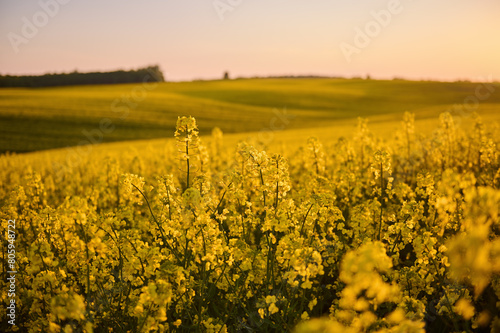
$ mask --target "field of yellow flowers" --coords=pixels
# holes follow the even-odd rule
[[[439,127],[429,136],[415,134],[413,114],[406,113],[393,143],[382,142],[372,135],[365,121],[360,120],[355,138],[323,143],[311,136],[299,149],[289,147],[286,154],[269,154],[267,148],[251,142],[241,142],[235,147],[225,147],[221,130],[214,129],[209,140],[201,140],[194,117],[179,117],[174,144],[160,151],[146,150],[134,154],[90,155],[86,160],[55,172],[51,160],[26,166],[15,156],[0,157],[2,235],[8,235],[8,220],[15,220],[15,237],[2,237],[3,281],[9,277],[8,250],[15,250],[16,287],[15,292],[15,327],[6,320],[11,297],[2,289],[1,331],[56,332],[300,332],[500,332],[500,133],[498,127],[487,126],[475,115],[473,130],[466,133],[455,127],[451,114],[441,114]]]

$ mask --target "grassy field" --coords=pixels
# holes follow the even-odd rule
[[[500,94],[490,93],[478,84],[465,82],[453,83],[402,81],[383,81],[352,79],[244,79],[225,81],[203,81],[174,83],[68,87],[35,89],[0,89],[0,152],[25,152],[78,145],[91,142],[110,142],[171,137],[178,114],[196,116],[202,134],[209,134],[212,128],[217,126],[225,133],[268,132],[274,130],[287,131],[272,136],[287,141],[302,140],[311,135],[322,137],[348,135],[354,128],[357,116],[370,119],[373,129],[383,136],[391,134],[392,127],[398,126],[404,112],[409,111],[415,113],[417,126],[421,125],[421,131],[434,126],[439,114],[450,109],[456,104],[461,105],[479,91],[482,95],[488,94],[477,106],[473,104],[470,110],[475,110],[488,122],[500,119]],[[259,136],[269,138],[269,132]],[[488,88],[498,90],[497,85]]]

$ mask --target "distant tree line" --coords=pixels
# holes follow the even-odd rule
[[[122,70],[110,72],[97,72],[81,73],[76,71],[71,73],[50,74],[46,74],[38,76],[22,76],[0,75],[0,87],[45,87],[58,86],[81,85],[110,84],[130,83],[153,82],[163,82],[164,78],[163,74],[159,67],[155,65],[135,70],[126,71]]]

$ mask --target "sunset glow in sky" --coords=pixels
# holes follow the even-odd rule
[[[368,74],[375,78],[403,77],[413,79],[436,79],[443,80],[500,78],[500,0],[494,0],[355,0],[151,0],[135,1],[113,0],[0,0],[0,74],[41,74],[49,72],[92,71],[106,71],[118,69],[132,69],[154,64],[159,64],[168,80],[181,80],[221,78],[224,71],[229,71],[232,77],[240,76],[295,75],[364,76]]]

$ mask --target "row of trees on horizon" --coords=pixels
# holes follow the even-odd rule
[[[158,64],[134,70],[121,70],[106,72],[88,72],[84,73],[76,71],[69,73],[51,73],[40,75],[26,75],[22,76],[10,75],[0,75],[0,88],[5,87],[25,87],[29,88],[61,86],[84,85],[115,84],[150,82],[165,82],[165,78]],[[313,78],[326,79],[391,80],[387,79],[372,78],[370,74],[363,76],[356,76],[348,77],[340,76],[307,74],[303,75],[272,75],[262,76],[260,75],[231,77],[229,72],[225,71],[221,79],[226,80],[237,79],[235,80],[248,79],[309,79]],[[411,79],[396,76],[391,79],[394,81],[416,81]],[[469,83],[473,81],[466,79],[458,79],[453,82]],[[215,80],[213,79],[203,79],[194,79],[191,81],[198,81]],[[419,81],[440,81],[438,80],[424,79]]]
[[[47,74],[36,76],[22,76],[0,75],[0,87],[33,87],[31,88],[42,87],[62,86],[79,85],[112,84],[151,82],[161,82],[165,81],[163,74],[158,65],[127,71],[123,70],[108,72],[95,72],[81,73],[77,71],[69,73]]]

